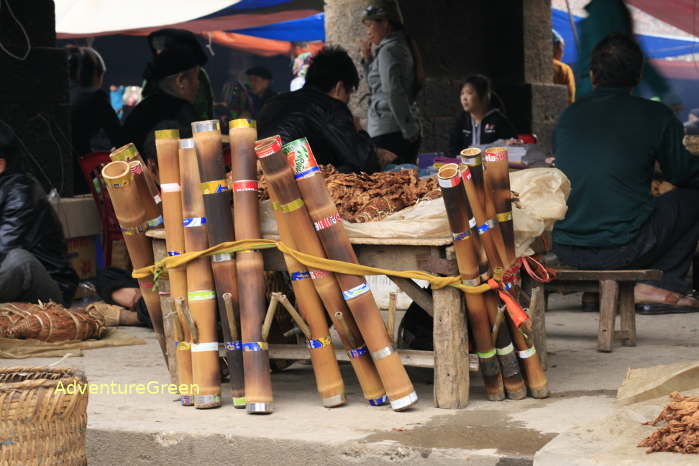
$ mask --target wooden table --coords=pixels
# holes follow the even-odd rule
[[[454,409],[467,407],[469,398],[469,373],[468,334],[461,291],[450,287],[429,292],[421,288],[411,280],[389,277],[396,285],[434,318],[434,351],[398,350],[402,362],[409,367],[434,367],[434,407]],[[420,270],[443,275],[454,275],[458,273],[455,262],[451,238],[431,239],[396,239],[350,238],[361,264],[369,266],[397,270]],[[274,345],[270,346],[270,359],[311,359],[304,345]],[[262,250],[266,271],[286,271],[282,254],[277,249]],[[156,261],[165,256],[164,231],[155,229],[146,233],[152,238]],[[338,360],[346,360],[345,351],[337,350]],[[264,238],[278,240],[273,235]]]

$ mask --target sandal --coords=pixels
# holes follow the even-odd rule
[[[667,294],[663,298],[663,302],[651,302],[645,303],[641,302],[636,304],[636,313],[643,315],[656,315],[682,313],[688,313],[699,312],[699,301],[691,295],[684,295],[667,290]]]

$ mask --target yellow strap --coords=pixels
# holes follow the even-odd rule
[[[308,268],[320,269],[332,272],[354,275],[386,275],[425,280],[431,283],[433,289],[439,289],[450,286],[470,294],[483,294],[491,289],[488,284],[482,284],[476,287],[463,285],[460,276],[439,277],[422,271],[396,271],[318,257],[298,251],[289,247],[280,241],[261,239],[251,239],[221,243],[208,249],[164,258],[153,265],[133,270],[133,278],[146,278],[152,275],[160,275],[165,268],[176,268],[184,265],[200,257],[223,253],[230,253],[253,249],[258,250],[276,248],[283,253],[289,255]]]

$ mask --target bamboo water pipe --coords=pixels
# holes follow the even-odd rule
[[[300,251],[320,257],[327,257],[314,230],[313,225],[300,194],[285,155],[281,151],[281,139],[277,136],[258,141],[255,147],[261,166],[269,185],[275,196],[278,203],[277,209],[288,225],[292,226],[290,233],[295,244]],[[373,406],[379,406],[388,402],[382,383],[357,326],[343,299],[342,294],[334,274],[318,269],[310,268],[308,272],[315,288],[344,345],[366,400]]]
[[[480,248],[480,244],[474,244],[478,239],[473,233],[469,222],[472,216],[457,164],[448,164],[441,167],[438,173],[438,181],[441,189],[449,223],[453,234],[457,263],[463,284],[470,286],[477,286],[481,284],[482,280],[479,273],[479,260],[477,252]],[[491,338],[489,315],[484,295],[466,294],[467,313],[473,335],[487,394],[489,400],[496,401],[505,399],[505,392],[499,364],[496,355],[496,349]]]
[[[187,284],[187,306],[193,322],[190,326],[193,341],[191,350],[194,385],[198,387],[198,392],[194,396],[194,406],[201,409],[214,408],[221,406],[221,392],[216,321],[216,296],[209,257],[202,257],[186,264]],[[203,196],[201,191],[199,170],[194,139],[179,139],[179,161],[185,248],[186,253],[208,249],[207,224]]]
[[[345,274],[336,274],[344,298],[365,340],[391,404],[392,409],[399,411],[407,409],[417,402],[417,395],[388,333],[378,307],[368,286],[363,277]],[[291,142],[282,147],[292,169],[303,200],[314,223],[314,227],[328,258],[354,263],[359,263],[357,259],[334,203],[326,187],[325,180],[320,171],[307,140],[303,138]]]
[[[140,198],[133,173],[126,162],[117,161],[107,164],[102,170],[102,175],[108,190],[119,223],[123,234],[128,253],[134,268],[142,267],[153,263],[153,253],[151,241],[145,234],[147,229],[146,216]],[[154,285],[152,279],[139,279],[139,285],[157,338],[167,364],[167,353],[159,294],[153,290]]]
[[[273,398],[267,342],[263,341],[261,332],[265,313],[265,283],[263,257],[260,251],[250,250],[238,252],[236,258],[237,276],[244,280],[239,287],[239,301],[245,380],[245,395],[247,402],[247,412],[253,414],[264,414],[273,412]],[[236,239],[241,240],[261,237],[258,204],[257,160],[255,155],[256,125],[253,120],[238,119],[230,122],[229,134],[230,138],[233,181],[232,187],[235,210],[234,227]]]
[[[192,123],[192,132],[196,147],[200,172],[201,184],[207,220],[209,247],[234,240],[232,205],[232,196],[228,186],[223,158],[219,120],[209,120]],[[234,407],[238,409],[246,409],[244,378],[242,345],[238,337],[233,338],[231,324],[238,328],[238,289],[235,258],[233,254],[217,254],[211,257],[213,274],[218,300],[218,307],[231,383],[231,394]],[[228,296],[229,304],[224,303],[224,295]]]
[[[182,255],[185,251],[179,165],[179,131],[175,129],[155,131],[155,141],[158,163],[160,167],[159,173],[162,196],[163,213],[166,241],[166,247],[168,256]],[[184,315],[175,305],[175,299],[187,299],[187,280],[185,266],[176,268],[168,268],[168,275],[170,286],[170,294],[177,327],[182,332],[176,343],[176,357],[178,380],[178,385],[186,387],[192,387],[191,335]],[[192,406],[194,402],[192,393],[180,393],[182,406]]]

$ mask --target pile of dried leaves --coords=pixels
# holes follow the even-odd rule
[[[674,401],[667,405],[654,421],[644,424],[649,425],[656,425],[663,421],[667,423],[637,445],[641,447],[649,447],[646,453],[659,452],[672,452],[690,454],[699,454],[699,397],[687,397],[673,391],[669,396]]]
[[[393,213],[413,205],[424,199],[435,199],[442,195],[435,177],[427,178],[418,178],[416,170],[405,170],[398,172],[382,172],[371,174],[362,173],[358,174],[353,173],[347,174],[337,172],[333,166],[327,165],[321,167],[330,193],[342,218],[347,221],[354,223],[360,223],[378,221]],[[260,199],[268,199],[267,186],[263,175],[260,173]]]

